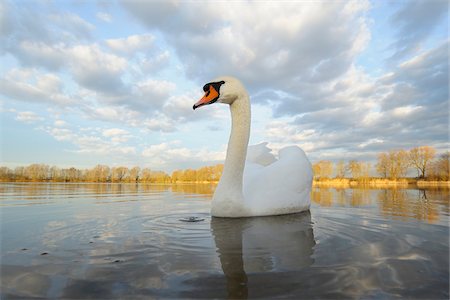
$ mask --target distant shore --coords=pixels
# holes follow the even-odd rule
[[[450,181],[423,180],[412,178],[403,178],[395,180],[388,179],[370,178],[364,180],[360,180],[349,178],[331,179],[327,179],[313,180],[313,187],[334,188],[439,188],[450,189]],[[216,185],[219,181],[172,181],[168,180],[162,181],[144,181],[140,180],[136,181],[68,181],[42,180],[12,180],[0,179],[0,182],[13,182],[36,183],[113,183],[115,184],[120,183],[131,184],[129,183],[140,184],[158,184],[169,185],[192,184],[211,184]]]
[[[450,188],[450,181],[444,181],[426,180],[410,178],[403,178],[395,180],[388,179],[370,178],[363,180],[358,180],[346,178],[340,179],[329,179],[313,180],[313,186],[320,187],[326,187],[349,188],[361,187],[380,188],[387,188],[392,187],[405,188],[409,187],[420,188]]]

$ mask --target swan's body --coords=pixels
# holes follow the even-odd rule
[[[280,150],[278,161],[270,152],[265,143],[250,147],[247,155],[250,132],[251,113],[249,97],[244,87],[237,79],[230,77],[223,77],[204,86],[206,95],[194,105],[194,109],[200,106],[216,102],[229,104],[232,118],[232,126],[223,173],[213,197],[211,212],[214,217],[242,217],[276,215],[294,213],[308,210],[310,206],[310,195],[312,180],[312,170],[311,165],[302,149],[296,146],[287,147]]]

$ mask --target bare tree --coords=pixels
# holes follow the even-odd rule
[[[140,168],[136,166],[132,168],[129,172],[129,178],[130,182],[138,182],[139,180],[139,178]]]
[[[12,170],[7,167],[4,166],[0,167],[0,180],[7,180],[9,181],[14,179],[14,174],[13,170]]]
[[[387,178],[389,174],[389,159],[388,154],[384,153],[380,153],[378,156],[378,160],[376,165],[376,169],[377,171],[382,177]]]
[[[127,167],[120,166],[122,167],[113,167],[111,171],[111,180],[114,182],[122,182],[126,176],[127,176],[129,171]]]
[[[364,163],[361,163],[361,176],[364,180],[368,180],[370,176],[371,164],[368,162]]]
[[[313,168],[314,176],[316,179],[321,178],[327,178],[331,177],[333,170],[333,165],[331,161],[323,160],[322,160],[318,162],[314,164],[313,163]]]
[[[149,182],[151,181],[152,173],[151,169],[149,168],[144,168],[141,173],[141,180],[144,182]]]
[[[435,179],[442,180],[447,180],[447,182],[450,178],[450,152],[446,151],[448,152],[441,154],[437,160],[431,163],[428,172],[428,177],[431,177]]]
[[[40,164],[34,164],[27,166],[24,171],[26,179],[30,179],[33,181],[43,181],[48,179],[50,175],[49,176],[49,171],[50,169],[48,165]]]
[[[104,165],[97,165],[92,169],[88,171],[88,181],[105,182],[110,180],[110,169],[108,166]]]
[[[391,150],[388,155],[389,163],[389,174],[392,179],[397,179],[406,175],[408,168],[409,164],[408,153],[404,150]]]
[[[361,163],[355,160],[350,160],[347,167],[351,174],[353,178],[360,178],[362,173],[361,174],[362,170]]]
[[[345,177],[346,169],[345,162],[342,160],[341,160],[336,164],[335,168],[336,174],[336,178],[343,178]]]
[[[434,148],[429,146],[419,146],[421,147],[416,147],[410,150],[409,153],[409,158],[411,165],[415,167],[417,169],[418,173],[418,177],[425,178],[427,167],[430,162],[434,157],[436,152]]]

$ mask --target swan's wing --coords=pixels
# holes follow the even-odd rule
[[[310,203],[310,199],[309,195],[311,190],[312,176],[312,167],[303,150],[296,146],[292,146],[281,149],[279,153],[279,159],[266,167],[249,163],[244,173],[244,186],[243,188],[246,205],[252,209],[255,213],[263,213],[268,212],[283,213],[284,208],[288,209],[303,208],[302,210],[309,208]]]
[[[276,160],[275,156],[271,153],[271,149],[267,147],[267,142],[265,142],[258,144],[249,146],[247,152],[247,156],[246,160],[251,163],[260,165],[265,166],[269,165],[276,161]]]

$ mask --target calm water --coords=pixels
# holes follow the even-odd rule
[[[164,186],[124,184],[14,184],[0,184],[1,226],[1,298],[93,298],[97,299],[206,298],[350,298],[379,299],[407,297],[449,299],[449,190],[409,190],[315,189],[312,194],[313,204],[310,212],[285,216],[235,219],[210,218],[209,213],[210,200],[214,187],[207,185],[186,185]],[[195,217],[205,220],[198,222],[184,222],[180,219]]]

